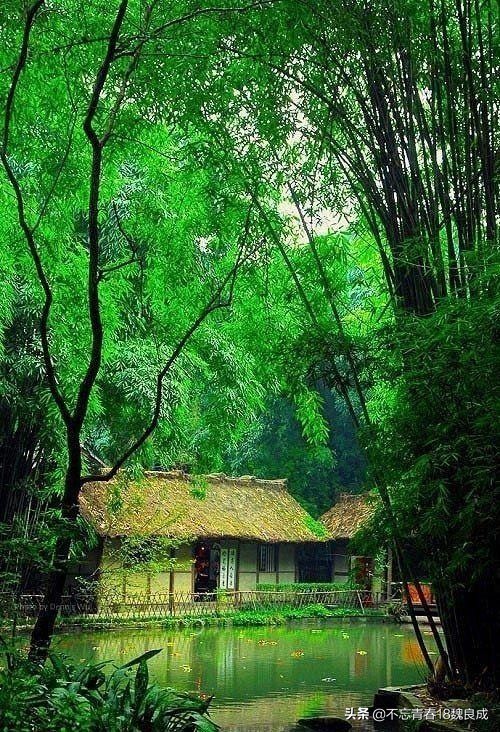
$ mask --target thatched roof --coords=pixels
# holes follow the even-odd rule
[[[323,523],[332,539],[351,539],[363,525],[370,519],[374,512],[375,508],[375,504],[368,493],[355,495],[349,494],[342,494],[336,504],[320,517],[320,521]]]
[[[248,476],[231,478],[221,474],[193,477],[179,471],[166,472],[148,472],[140,481],[128,480],[122,475],[107,483],[101,482],[85,484],[80,499],[81,512],[101,536],[114,537],[135,535],[152,536],[166,536],[178,539],[209,538],[236,538],[269,542],[309,542],[320,541],[314,530],[314,521],[286,490],[286,480],[263,480]]]

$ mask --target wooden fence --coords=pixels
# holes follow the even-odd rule
[[[143,619],[159,619],[173,617],[229,616],[239,610],[258,610],[285,607],[299,608],[318,603],[327,608],[355,609],[363,613],[368,608],[377,609],[382,601],[380,594],[369,591],[348,589],[331,591],[312,590],[302,591],[221,591],[200,594],[185,592],[131,595],[125,598],[118,594],[73,594],[64,597],[59,608],[60,619],[64,622],[76,622],[80,618],[90,622],[139,621]],[[16,618],[17,623],[27,623],[37,615],[43,604],[43,595],[23,595],[16,599],[4,597],[0,599],[0,613],[6,619]]]

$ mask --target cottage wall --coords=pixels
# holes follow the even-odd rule
[[[239,566],[238,589],[242,591],[249,590],[254,590],[258,581],[257,576],[258,546],[258,542],[240,542]]]
[[[279,573],[274,572],[270,573],[261,571],[258,575],[258,582],[262,584],[272,584],[276,583],[278,579],[277,574]]]
[[[120,543],[120,539],[105,539],[104,541],[100,567],[99,586],[100,593],[104,595],[114,595],[121,596],[125,594],[125,587],[123,574],[116,558]]]
[[[173,585],[174,592],[193,592],[193,546],[189,544],[185,544],[177,547],[175,554],[175,566]]]
[[[271,572],[264,572],[259,569],[258,564],[259,558],[258,551],[259,543],[255,543],[257,556],[255,561],[257,570],[256,583],[263,584],[288,583],[293,583],[297,580],[296,563],[296,549],[297,545],[293,543],[279,543],[276,547],[276,569]],[[251,587],[255,588],[255,584]]]
[[[119,547],[120,539],[105,539],[103,547],[99,570],[99,595],[113,600],[126,602],[127,598],[168,593],[171,587],[171,573],[167,571],[155,573],[138,572],[120,567],[119,556]],[[175,580],[175,591],[182,592],[192,592],[192,547],[188,545],[183,545],[176,550]]]
[[[332,567],[332,581],[340,583],[348,580],[352,570],[355,566],[358,559],[362,559],[362,557],[354,554],[349,554],[347,541],[335,541],[331,543]],[[371,579],[371,590],[375,593],[387,593],[388,589],[387,585],[391,582],[390,578],[392,575],[392,558],[385,552],[374,559],[373,572]]]
[[[280,544],[278,558],[278,582],[283,583],[294,583],[296,579],[296,544]]]
[[[166,571],[157,573],[135,572],[131,569],[122,569],[119,560],[119,539],[106,539],[103,544],[99,567],[99,596],[118,602],[126,602],[128,598],[167,593],[172,590],[176,593],[184,592],[189,593],[193,591],[193,557],[194,545],[184,544],[176,548],[173,573]],[[258,562],[259,558],[259,542],[231,540],[221,540],[221,547],[237,547],[237,559],[236,589],[242,591],[255,590],[258,583],[292,583],[296,581],[296,544],[280,544],[277,548],[277,569],[273,572],[259,572]]]
[[[152,574],[141,571],[136,572],[131,569],[125,569],[120,565],[119,552],[120,539],[107,539],[104,543],[100,568],[99,589],[101,596],[124,601],[128,598],[141,596],[146,597],[153,593],[163,593],[169,591],[169,572]]]
[[[166,571],[167,572],[160,572],[151,574],[149,582],[150,590],[151,594],[163,594],[169,592],[170,582],[170,572]]]
[[[263,572],[258,570],[258,542],[249,542],[241,541],[239,545],[238,582],[237,586],[239,590],[246,591],[255,589],[258,583],[268,583],[273,584],[277,582],[292,583],[296,581],[296,561],[295,557],[296,549],[296,544],[280,544],[277,549],[277,571],[269,572]]]
[[[351,558],[349,554],[346,541],[335,541],[331,543],[332,567],[332,581],[340,583],[348,581],[351,565]]]

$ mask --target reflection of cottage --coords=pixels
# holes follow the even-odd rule
[[[330,540],[326,548],[329,564],[329,580],[336,582],[345,582],[351,579],[365,589],[385,593],[392,580],[392,570],[390,557],[378,562],[371,557],[353,555],[348,543],[369,520],[373,514],[375,505],[368,493],[355,495],[347,494],[341,494],[339,500],[320,519],[327,530]]]
[[[251,477],[231,478],[221,474],[193,478],[180,471],[168,472],[149,472],[139,481],[114,480],[110,482],[84,485],[81,498],[81,512],[99,534],[99,547],[76,572],[85,575],[99,575],[101,587],[119,592],[123,596],[167,592],[195,592],[208,595],[218,588],[242,590],[254,589],[258,583],[293,582],[297,580],[297,547],[306,543],[316,543],[320,541],[311,528],[315,523],[287,491],[285,480],[262,480]],[[173,542],[170,551],[173,560],[168,570],[151,572],[129,566],[126,572],[116,563],[120,548],[129,537],[143,538],[162,537]]]

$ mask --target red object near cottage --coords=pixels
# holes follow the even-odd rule
[[[420,583],[421,588],[425,599],[428,605],[432,605],[435,604],[435,599],[433,594],[432,587],[430,583]],[[414,584],[408,582],[409,595],[413,605],[422,605],[418,592]]]

